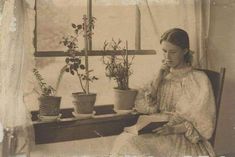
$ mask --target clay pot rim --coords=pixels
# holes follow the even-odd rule
[[[97,93],[91,93],[87,94],[83,92],[75,92],[77,93],[72,93],[72,95],[79,95],[83,96],[92,95],[97,95]]]
[[[38,98],[63,98],[60,96],[46,96],[42,95]]]
[[[139,91],[136,89],[130,88],[125,90],[119,89],[117,88],[113,88],[113,90],[118,91]]]

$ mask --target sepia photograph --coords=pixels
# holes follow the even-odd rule
[[[235,105],[235,43],[235,0],[0,0],[0,157],[235,157]]]

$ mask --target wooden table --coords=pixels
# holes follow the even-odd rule
[[[60,113],[62,114],[61,118],[57,121],[50,121],[52,122],[44,121],[40,121],[38,118],[38,111],[31,111],[32,119],[35,132],[35,144],[41,144],[58,142],[75,140],[92,138],[104,136],[118,135],[122,132],[124,127],[130,126],[136,123],[139,115],[130,113],[116,113],[113,109],[113,105],[103,105],[101,106],[95,106],[96,114],[92,117],[88,119],[78,119],[72,115],[73,110],[72,108],[62,109]]]

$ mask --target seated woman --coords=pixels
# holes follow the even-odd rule
[[[148,134],[135,135],[127,132],[124,132],[118,136],[114,144],[112,152],[111,151],[112,156],[121,156],[128,155],[143,156],[166,157],[178,157],[191,156],[195,157],[202,156],[207,156],[214,157],[215,155],[212,146],[208,141],[211,137],[213,133],[215,125],[215,103],[212,88],[209,80],[206,75],[202,72],[195,70],[191,67],[191,60],[189,46],[189,38],[187,32],[181,29],[175,28],[164,33],[161,38],[160,43],[165,56],[164,65],[161,69],[157,78],[146,88],[139,91],[136,102],[136,108],[139,112],[152,115],[158,112],[170,114],[170,118],[168,123]]]

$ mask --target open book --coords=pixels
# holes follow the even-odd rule
[[[153,130],[164,125],[165,124],[169,121],[169,116],[168,114],[160,113],[159,114],[147,115],[140,115],[138,119],[136,124],[132,126],[124,128],[124,131],[130,133],[137,135],[147,133],[151,133],[152,131]]]

